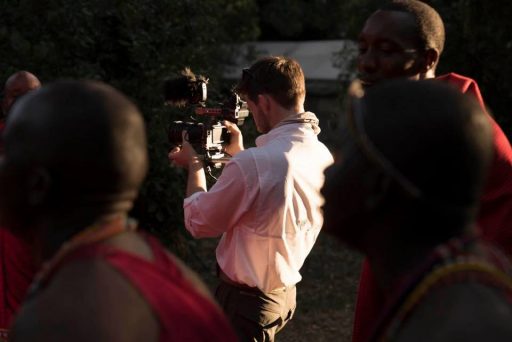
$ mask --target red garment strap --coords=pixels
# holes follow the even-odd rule
[[[94,258],[106,258],[116,256],[120,256],[139,260],[143,260],[140,256],[103,243],[95,243],[91,244],[87,244],[80,247],[66,255],[61,261],[59,267],[56,267],[48,276],[44,283],[49,282],[51,278],[59,268],[68,263],[80,260]],[[153,261],[146,261],[156,267],[166,269],[170,264],[165,252],[159,245],[155,238],[147,234],[141,233],[139,233],[149,245],[153,255]]]

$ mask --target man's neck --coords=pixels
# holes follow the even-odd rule
[[[421,245],[410,241],[406,238],[401,238],[404,232],[412,232],[418,229],[417,225],[405,222],[403,218],[395,219],[388,217],[382,217],[367,231],[369,232],[363,243],[363,251],[367,256],[371,267],[380,288],[387,293],[393,290],[395,285],[401,281],[404,277],[414,271],[433,250],[433,246]]]
[[[305,111],[303,105],[297,105],[289,109],[284,108],[280,106],[276,106],[276,107],[272,116],[273,120],[271,122],[271,126],[273,129],[277,125],[283,120],[294,114],[302,113]]]
[[[412,246],[393,244],[394,246],[385,247],[383,244],[382,249],[372,251],[367,256],[373,272],[380,288],[387,293],[393,291],[394,287],[402,281],[404,277],[412,273],[429,254],[432,249],[430,248],[419,248],[416,246]],[[380,253],[380,251],[387,251],[387,253]],[[394,251],[390,253],[389,251]]]
[[[421,79],[432,79],[436,77],[435,70],[431,69],[430,69],[426,74],[422,75]]]
[[[104,208],[84,208],[77,210],[72,210],[65,213],[41,220],[35,230],[36,237],[33,244],[36,263],[41,263],[51,258],[62,246],[65,243],[78,233],[97,222],[122,215],[126,216],[128,212],[121,210],[107,210]]]

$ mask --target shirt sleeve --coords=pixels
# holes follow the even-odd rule
[[[250,190],[246,187],[246,183],[244,175],[239,165],[236,162],[232,161],[225,165],[223,172],[212,188],[207,192],[199,192],[195,193],[184,200],[184,205],[185,227],[195,238],[214,237],[218,236],[232,228],[237,221],[247,210],[250,205],[248,197]]]

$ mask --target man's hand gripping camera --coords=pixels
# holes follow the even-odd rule
[[[225,147],[229,142],[230,134],[223,122],[227,120],[241,126],[249,113],[246,103],[234,92],[222,104],[220,108],[206,108],[208,78],[194,75],[190,69],[186,68],[178,78],[167,80],[164,85],[164,94],[166,103],[175,106],[195,106],[194,113],[198,116],[207,117],[203,122],[193,122],[173,121],[170,125],[168,131],[168,141],[175,146],[180,146],[182,142],[182,132],[186,131],[185,137],[204,161],[207,166],[219,168],[224,163],[228,162],[230,157],[225,151]]]

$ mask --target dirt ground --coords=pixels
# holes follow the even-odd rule
[[[301,271],[303,279],[297,286],[297,309],[294,317],[276,338],[277,342],[292,342],[313,341],[317,342],[332,341],[351,341],[352,317],[361,260],[360,255],[342,246],[326,234],[320,234],[319,238]],[[185,260],[206,282],[212,290],[217,282],[215,275],[215,256],[214,251],[217,241],[214,239],[190,240],[190,250],[193,251]]]

